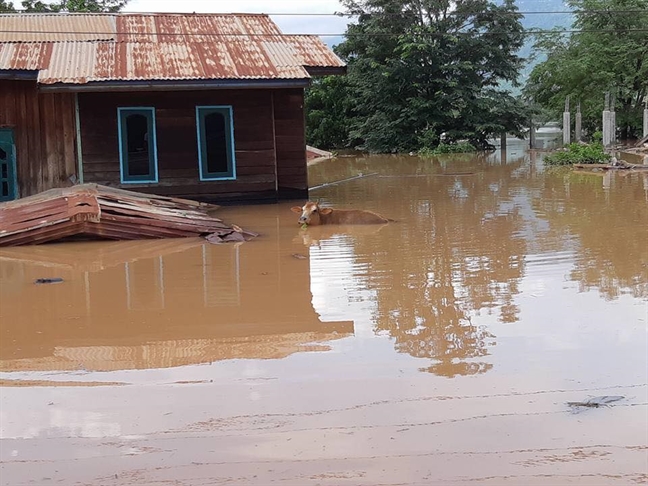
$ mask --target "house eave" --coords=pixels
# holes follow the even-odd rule
[[[108,81],[90,82],[83,84],[62,83],[44,84],[39,85],[40,91],[75,92],[100,92],[163,91],[198,90],[239,89],[271,89],[294,88],[307,88],[310,84],[311,79],[245,79],[241,80],[165,80],[143,81]]]
[[[339,75],[347,75],[347,67],[345,66],[332,67],[332,66],[327,67],[323,66],[306,66],[305,68],[310,76],[316,76]]]
[[[39,70],[26,70],[0,69],[0,79],[5,80],[15,80],[36,81],[38,76]]]

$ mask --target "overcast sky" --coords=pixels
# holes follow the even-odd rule
[[[137,12],[181,12],[214,13],[331,13],[342,11],[343,8],[338,0],[194,0],[130,0],[124,11]],[[280,16],[272,16],[275,23],[286,33],[324,34],[341,33],[345,31],[347,19],[333,16]],[[323,38],[324,41],[330,41],[330,38]]]

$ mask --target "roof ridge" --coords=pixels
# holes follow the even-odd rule
[[[223,12],[217,12],[213,13],[207,12],[26,12],[19,11],[15,12],[8,12],[0,13],[0,16],[86,16],[105,16],[109,17],[138,16],[190,16],[194,17],[201,16],[233,16],[240,17],[244,16],[255,17],[269,17],[270,15],[266,13],[257,13],[233,12],[229,13]]]
[[[18,11],[14,12],[6,12],[0,13],[0,16],[65,16],[114,16],[119,15],[118,13],[108,12],[35,12]]]

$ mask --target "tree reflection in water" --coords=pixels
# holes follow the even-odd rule
[[[441,376],[472,375],[486,372],[493,367],[485,358],[496,339],[491,330],[473,323],[517,323],[520,315],[518,293],[529,261],[542,261],[542,271],[553,271],[552,278],[565,276],[578,283],[580,292],[596,287],[605,299],[614,299],[625,293],[640,298],[648,297],[648,179],[640,174],[584,175],[569,170],[544,169],[537,153],[525,155],[521,149],[519,158],[509,157],[504,164],[496,156],[426,160],[415,157],[384,156],[349,159],[311,168],[314,182],[341,180],[363,173],[373,175],[353,182],[331,186],[314,194],[340,205],[358,205],[398,220],[375,236],[352,237],[355,257],[364,268],[361,285],[374,293],[375,305],[372,318],[376,332],[393,337],[397,351],[434,362],[422,369]]]
[[[527,241],[521,236],[525,223],[518,207],[510,201],[524,182],[511,174],[522,167],[523,158],[507,164],[491,165],[483,158],[471,164],[472,175],[451,177],[425,176],[435,164],[419,159],[406,161],[394,167],[380,165],[375,181],[366,180],[361,184],[344,184],[328,191],[336,200],[380,200],[379,187],[390,193],[389,207],[384,210],[398,221],[390,230],[389,237],[359,238],[355,241],[355,255],[371,255],[367,262],[371,268],[366,275],[368,287],[376,292],[376,307],[373,319],[377,333],[387,333],[394,338],[396,351],[435,362],[421,370],[444,376],[471,375],[487,372],[493,365],[479,359],[487,356],[496,338],[487,328],[471,324],[471,316],[485,312],[494,314],[500,322],[513,323],[517,321],[519,310],[514,301],[523,272]],[[398,174],[414,174],[418,176],[400,178]]]
[[[545,214],[553,232],[563,240],[574,238],[578,246],[573,269],[570,274],[570,279],[577,282],[581,292],[596,288],[605,299],[612,300],[623,294],[629,294],[636,298],[648,298],[648,196],[648,177],[641,173],[593,174],[558,171],[551,177],[546,177],[541,192],[534,202],[534,208]]]

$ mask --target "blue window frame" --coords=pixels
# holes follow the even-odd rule
[[[198,140],[200,180],[236,180],[236,171],[232,106],[196,106],[196,120]]]
[[[158,183],[158,178],[155,109],[151,107],[128,107],[126,108],[118,108],[118,125],[121,183]]]

